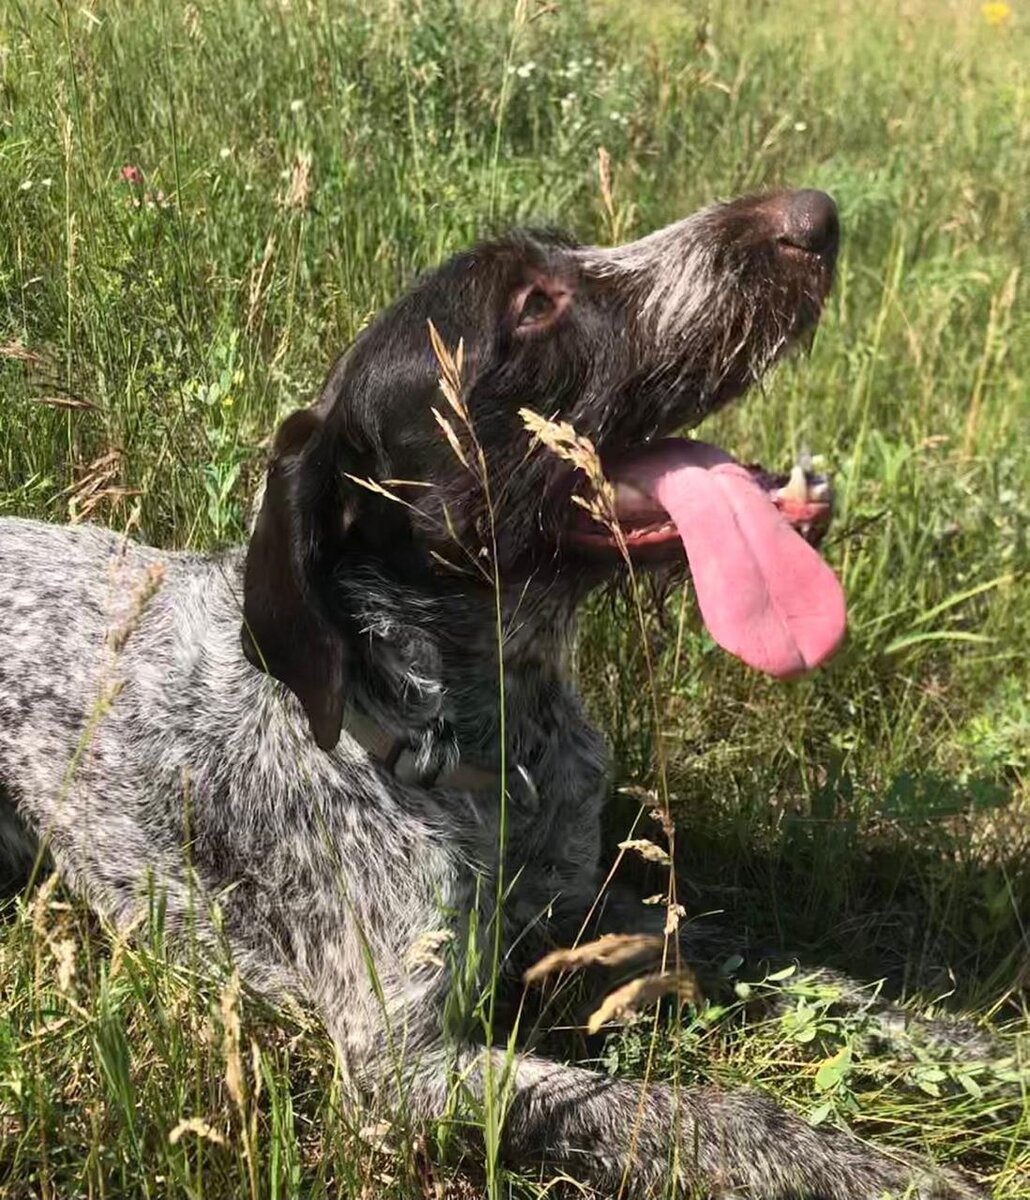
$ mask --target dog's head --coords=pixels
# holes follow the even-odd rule
[[[316,404],[289,417],[277,433],[263,501],[246,558],[244,646],[250,659],[284,682],[300,698],[323,748],[338,740],[349,655],[360,632],[339,596],[339,582],[362,563],[421,594],[459,589],[488,595],[495,573],[506,587],[570,580],[569,595],[579,595],[617,570],[625,554],[644,561],[683,557],[679,509],[691,502],[686,467],[706,468],[694,444],[666,440],[741,394],[817,321],[833,275],[839,233],[834,203],[822,193],[800,190],[718,204],[636,242],[611,249],[584,247],[549,233],[517,233],[461,253],[419,281],[364,332],[334,366]],[[593,443],[612,482],[621,537],[591,520],[572,498],[584,489],[584,473],[530,436],[523,410],[566,423]],[[450,351],[464,348],[459,405],[451,408],[440,393],[441,361],[432,344],[430,324]]]

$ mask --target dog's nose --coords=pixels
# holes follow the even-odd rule
[[[778,207],[777,218],[778,229],[777,240],[781,244],[801,249],[816,255],[831,256],[836,252],[839,240],[839,222],[836,205],[832,198],[824,192],[813,189],[804,189],[791,192],[784,196]]]

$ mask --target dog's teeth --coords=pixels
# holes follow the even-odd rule
[[[615,493],[618,501],[627,505],[646,505],[653,508],[653,503],[644,492],[632,484],[620,481],[616,484]]]
[[[780,489],[778,494],[781,499],[804,503],[809,500],[809,488],[804,468],[797,463],[792,469],[787,483]]]
[[[626,520],[641,519],[649,519],[662,515],[662,511],[656,507],[655,501],[646,493],[631,483],[620,481],[615,486],[616,507],[619,517]]]

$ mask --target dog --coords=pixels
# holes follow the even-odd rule
[[[703,614],[717,641],[760,669],[788,676],[828,658],[843,634],[843,599],[818,554],[791,530],[746,471],[718,449],[670,437],[732,402],[814,329],[831,286],[840,233],[835,205],[823,192],[795,190],[722,202],[629,245],[597,249],[547,231],[523,231],[478,245],[425,276],[371,324],[331,369],[318,399],[280,425],[248,547],[215,554],[163,553],[99,528],[0,520],[0,824],[11,871],[45,850],[65,878],[116,924],[128,927],[158,887],[168,935],[229,952],[243,979],[266,996],[299,996],[322,1015],[354,1096],[380,1095],[425,1122],[445,1114],[456,1078],[474,1099],[503,1079],[502,1156],[515,1165],[568,1175],[602,1194],[873,1200],[885,1194],[956,1199],[980,1194],[956,1175],[866,1146],[842,1131],[812,1127],[757,1091],[638,1085],[529,1052],[509,1055],[451,1018],[448,1004],[471,932],[498,943],[502,977],[511,986],[544,951],[579,937],[602,883],[600,818],[609,777],[605,746],[586,716],[565,668],[579,602],[622,571],[690,563]],[[779,572],[790,577],[799,611],[785,612]]]

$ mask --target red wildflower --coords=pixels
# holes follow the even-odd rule
[[[139,167],[132,164],[124,164],[120,170],[120,177],[124,181],[134,185],[143,183],[143,174]]]

